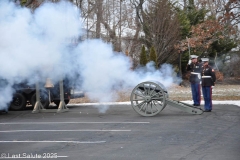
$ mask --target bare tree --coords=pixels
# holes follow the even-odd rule
[[[178,56],[177,57],[177,53],[174,48],[174,44],[176,44],[178,40],[179,36],[179,25],[177,17],[173,11],[171,9],[171,5],[168,0],[164,0],[160,1],[152,2],[149,7],[154,12],[149,14],[153,14],[153,16],[149,18],[151,21],[150,25],[150,29],[153,45],[156,48],[158,57],[157,58],[159,64],[166,62],[172,62],[176,60]]]
[[[162,7],[159,5],[156,7],[154,12],[150,11],[150,10],[154,9],[154,5],[159,1],[155,0],[129,0],[131,1],[123,0],[68,0],[80,8],[82,17],[87,33],[86,38],[101,38],[108,42],[112,43],[115,51],[121,51],[127,53],[133,60],[135,67],[139,61],[139,55],[141,48],[142,44],[146,44],[147,48],[150,48],[153,44],[156,49],[158,57],[158,63],[161,63],[165,61],[169,61],[172,54],[169,53],[173,51],[172,44],[173,37],[171,35],[176,33],[174,28],[165,27],[172,23],[176,27],[177,25],[173,23],[175,17],[169,12],[164,15],[164,11],[170,8],[166,6]],[[163,33],[165,32],[170,35],[165,36],[158,34],[156,37],[155,33]],[[159,6],[160,8],[161,13],[156,11]],[[38,2],[43,0],[32,0]],[[58,0],[51,0],[56,2],[60,0]],[[158,17],[156,22],[155,16]],[[163,0],[161,1],[167,2],[167,0]]]
[[[96,4],[96,13],[97,17],[96,26],[96,38],[100,38],[101,29],[101,25],[100,27],[102,20],[103,22],[103,16],[102,18],[103,14],[103,7],[102,9],[103,5],[103,0],[97,0],[95,6]]]
[[[156,48],[158,64],[159,65],[166,62],[172,62],[176,60],[178,56],[176,56],[177,52],[175,50],[173,45],[177,43],[178,37],[179,27],[177,18],[171,8],[171,5],[168,0],[150,0],[146,1],[142,0],[137,1],[135,0],[131,0],[132,4],[135,6],[136,10],[136,14],[138,18],[138,23],[140,23],[144,34],[142,37],[142,42],[150,49],[151,46],[155,46],[153,47]],[[144,2],[147,7],[144,10]]]
[[[202,5],[199,7],[205,7],[211,10],[211,15],[217,19],[218,19],[225,23],[229,25],[233,25],[234,26],[239,24],[240,22],[240,1],[238,0],[198,0],[196,3]]]

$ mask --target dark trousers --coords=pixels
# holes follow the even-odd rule
[[[205,103],[204,106],[205,110],[212,110],[212,87],[210,86],[202,86],[202,90]]]
[[[201,88],[200,90],[201,87],[199,83],[191,83],[192,96],[193,102],[194,100],[194,105],[200,105],[201,99]]]

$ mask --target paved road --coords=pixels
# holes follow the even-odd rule
[[[0,113],[0,151],[2,158],[5,154],[10,157],[31,157],[40,156],[47,157],[52,156],[58,159],[79,160],[240,160],[240,108],[233,105],[214,105],[213,112],[200,115],[191,115],[180,110],[168,106],[155,117],[143,117],[139,115],[129,105],[114,105],[109,108],[106,113],[99,113],[97,108],[90,106],[68,106],[70,110],[64,113],[40,113],[32,114],[31,110],[19,111],[15,112],[11,111],[7,114]]]

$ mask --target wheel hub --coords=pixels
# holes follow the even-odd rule
[[[146,96],[145,99],[146,102],[150,102],[152,100],[151,96]]]

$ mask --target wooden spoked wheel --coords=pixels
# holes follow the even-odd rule
[[[166,104],[165,100],[167,96],[166,91],[160,86],[164,86],[160,83],[158,82],[154,82],[148,81],[147,82],[143,82],[137,85],[133,90],[131,94],[130,100],[133,108],[136,112],[143,116],[153,116],[157,114],[163,110],[165,108]]]

